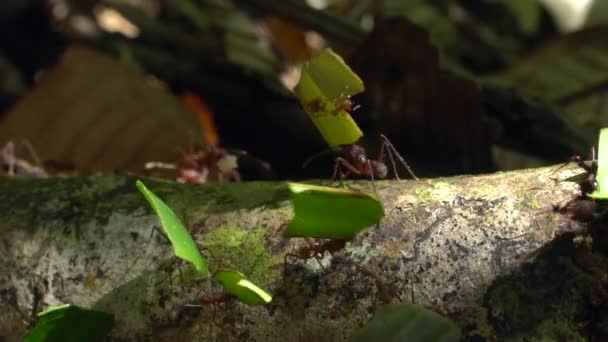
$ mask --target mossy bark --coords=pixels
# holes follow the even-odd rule
[[[461,326],[465,335],[502,340],[508,337],[575,340],[606,333],[606,303],[602,296],[602,277],[606,277],[605,243],[594,236],[593,248],[575,243],[568,232],[587,228],[552,211],[552,206],[573,199],[579,194],[578,184],[564,179],[582,172],[571,166],[553,174],[555,167],[492,174],[412,181],[388,181],[375,183],[386,210],[381,225],[358,235],[344,250],[319,260],[285,260],[285,255],[306,242],[282,239],[280,228],[292,216],[288,192],[285,183],[260,183],[185,185],[151,179],[143,181],[183,218],[201,245],[211,252],[213,266],[240,270],[274,294],[273,302],[264,306],[248,306],[233,302],[197,307],[186,306],[220,290],[210,279],[197,279],[188,264],[177,265],[166,241],[153,228],[160,225],[134,185],[134,176],[103,176],[45,179],[3,178],[0,182],[0,333],[8,339],[24,334],[36,311],[64,302],[113,313],[117,322],[110,336],[114,340],[175,340],[338,341],[348,339],[358,327],[365,323],[382,301],[414,301],[447,315]],[[369,188],[369,182],[348,185]]]

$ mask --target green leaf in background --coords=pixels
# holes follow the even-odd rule
[[[438,314],[421,306],[413,304],[390,304],[383,307],[376,312],[372,318],[355,336],[351,341],[354,342],[374,341],[391,342],[403,341],[414,342],[439,342],[460,341],[460,332],[458,328],[454,323]]]
[[[588,195],[589,197],[597,199],[608,199],[608,128],[604,128],[600,130],[600,134],[598,147],[597,166],[597,174],[596,176],[597,186],[594,192]]]
[[[272,297],[270,294],[247,279],[242,273],[234,271],[222,270],[214,273],[214,278],[220,282],[226,291],[235,297],[240,301],[246,304],[251,305],[266,304],[272,301]]]
[[[114,325],[114,319],[112,314],[80,308],[69,304],[66,304],[49,309],[38,314],[38,319],[35,326],[24,338],[24,342],[37,342],[41,341],[50,342],[67,342],[98,341],[102,340],[108,333]]]
[[[193,264],[198,272],[205,274],[209,272],[207,264],[190,234],[176,215],[164,202],[145,186],[142,182],[138,180],[135,185],[144,196],[159,218],[161,225],[172,245],[176,256]]]
[[[294,91],[302,106],[331,148],[336,149],[340,146],[353,144],[361,138],[363,133],[347,111],[338,108],[336,103],[341,98],[362,92],[364,88],[362,80],[345,64],[344,60],[330,49],[326,49],[318,56],[305,63],[302,68],[301,78]]]
[[[372,225],[379,223],[384,214],[383,207],[379,200],[374,195],[362,192],[297,183],[289,183],[295,214],[293,219],[288,225],[284,233],[286,237],[305,237],[347,239],[352,238],[356,233]]]

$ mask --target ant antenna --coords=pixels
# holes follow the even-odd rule
[[[305,160],[302,165],[302,168],[306,168],[311,162],[318,158],[331,153],[334,152],[330,149],[325,149],[321,151],[314,154]]]

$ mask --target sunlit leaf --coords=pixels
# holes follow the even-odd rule
[[[51,342],[57,341],[64,342],[99,341],[108,334],[114,323],[114,319],[112,314],[80,308],[69,304],[52,308],[38,314],[38,319],[35,326],[24,338],[24,342],[36,342],[40,341]]]
[[[454,323],[438,314],[421,306],[413,304],[389,304],[376,312],[373,317],[355,336],[351,342],[375,341],[392,342],[400,341],[417,342],[438,342],[459,341],[460,337],[460,332],[458,328]]]
[[[326,49],[318,56],[305,63],[302,68],[301,78],[294,91],[302,106],[331,148],[337,149],[341,145],[347,145],[352,144],[359,140],[363,134],[348,112],[337,107],[337,103],[343,98],[362,92],[364,88],[363,82],[345,63],[342,58],[329,49]]]
[[[144,196],[159,218],[162,227],[170,241],[173,247],[175,255],[180,258],[190,262],[194,265],[198,272],[205,274],[209,273],[207,265],[191,235],[190,234],[176,215],[164,202],[145,186],[142,182],[138,180],[136,186]]]
[[[214,273],[214,277],[219,281],[227,292],[231,294],[243,303],[251,305],[271,303],[272,297],[270,294],[247,279],[241,272],[222,270]]]
[[[597,170],[597,175],[596,179],[597,183],[597,187],[593,193],[588,196],[596,199],[608,199],[608,128],[603,128],[600,132],[597,161],[598,165]]]
[[[375,195],[357,191],[297,183],[289,183],[295,214],[293,219],[288,225],[284,233],[286,237],[306,237],[346,239],[351,238],[358,232],[372,225],[379,223],[384,214],[382,205]]]

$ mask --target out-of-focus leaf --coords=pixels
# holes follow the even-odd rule
[[[288,225],[284,233],[285,237],[305,237],[347,239],[352,238],[356,233],[375,224],[379,223],[384,214],[383,207],[379,200],[374,195],[356,191],[297,183],[290,183],[289,187],[291,192],[294,209],[294,218]]]
[[[394,342],[402,341],[415,342],[444,342],[453,341],[455,342],[460,340],[460,332],[458,328],[454,323],[438,314],[421,306],[413,304],[390,304],[376,311],[373,317],[355,336],[351,341],[354,342],[373,341]]]
[[[203,258],[197,246],[192,237],[181,221],[175,214],[172,209],[167,206],[162,200],[146,187],[142,182],[138,180],[136,186],[146,199],[155,212],[159,219],[162,227],[173,247],[176,256],[193,264],[199,273],[206,274],[209,272],[206,261]]]
[[[108,56],[81,46],[72,46],[66,51],[58,64],[44,74],[41,80],[33,90],[17,102],[10,112],[6,114],[0,124],[0,137],[17,141],[24,139],[30,141],[42,159],[51,159],[74,163],[78,169],[88,171],[141,170],[146,162],[153,160],[175,160],[178,156],[178,147],[202,143],[197,121],[159,81],[142,75]]]
[[[590,2],[590,8],[588,9],[584,24],[585,27],[604,26],[608,23],[608,2],[600,0],[595,0]]]
[[[597,174],[596,176],[597,186],[594,192],[587,196],[597,199],[608,199],[608,128],[603,128],[600,132],[598,147],[597,164]]]
[[[114,320],[113,315],[107,313],[80,308],[73,305],[67,304],[51,308],[38,314],[38,319],[35,326],[24,338],[24,342],[69,342],[92,341],[100,341],[105,337],[114,325]]]
[[[313,57],[314,49],[308,44],[306,36],[307,30],[281,18],[272,16],[264,19],[265,24],[272,35],[272,40],[274,45],[281,53],[285,57],[290,61],[298,63],[309,59]]]
[[[246,304],[251,305],[266,304],[272,302],[272,297],[270,294],[247,279],[241,272],[222,270],[214,273],[214,278],[220,282],[226,291],[234,296],[240,301]]]
[[[346,64],[342,58],[329,49],[325,49],[320,55],[303,64],[300,80],[294,91],[302,106],[331,148],[337,149],[342,145],[349,145],[358,141],[363,134],[348,112],[338,107],[336,103],[341,97],[354,95],[364,90],[363,82]]]
[[[602,86],[608,81],[608,27],[596,27],[555,38],[542,46],[508,70],[490,78],[502,85],[506,85],[514,88],[524,95],[537,97],[565,108],[568,121],[596,130],[608,126],[608,112],[605,108],[604,101],[606,92]]]

